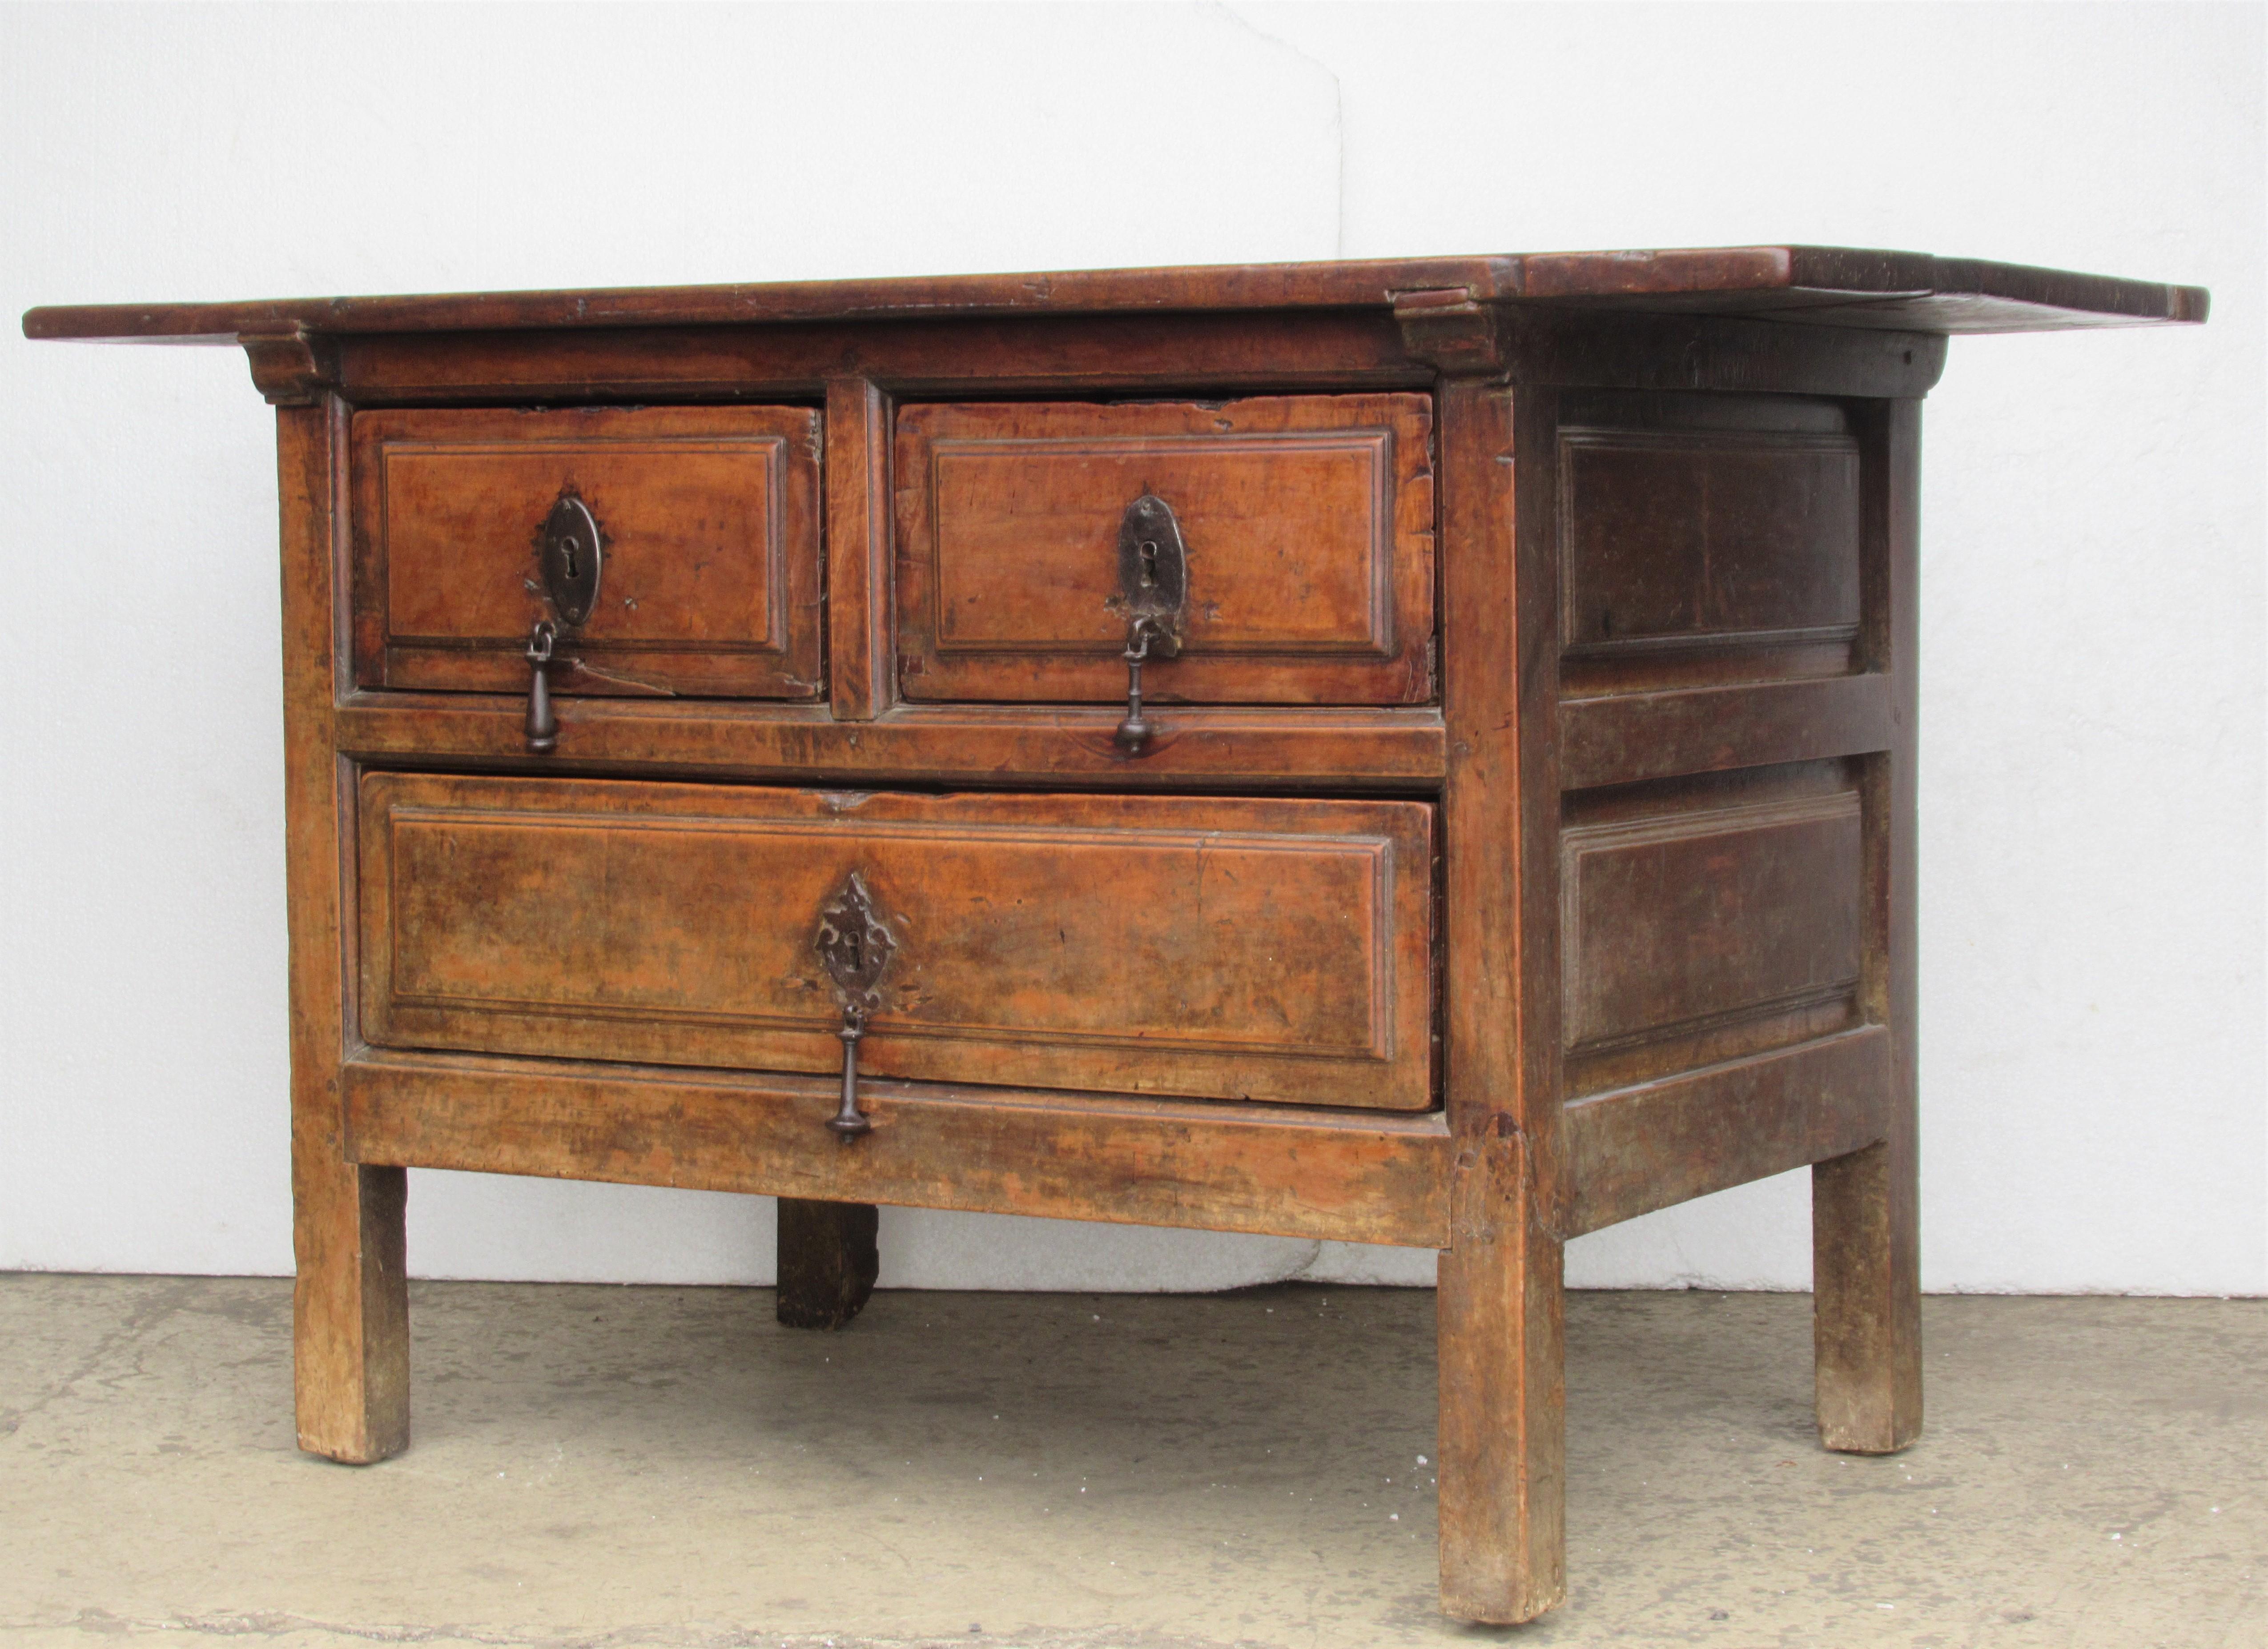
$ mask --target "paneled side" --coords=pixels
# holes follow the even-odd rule
[[[1215,403],[911,405],[900,413],[896,456],[900,673],[908,699],[1110,703],[1125,697],[1127,626],[1118,589],[1117,540],[1128,504],[1152,494],[1171,507],[1187,548],[1187,600],[1178,657],[1153,656],[1145,666],[1145,694],[1160,703],[1406,704],[1431,696],[1433,605],[1431,406],[1424,395],[1280,397]]]
[[[1863,853],[1859,799],[1855,788],[1819,789],[1774,783],[1662,789],[1656,811],[1617,812],[1570,827],[1563,836],[1562,894],[1565,1030],[1570,1094],[1587,1093],[1825,1034],[1854,1023],[1862,942]]]
[[[1572,398],[1557,444],[1561,637],[1570,694],[1835,674],[1850,670],[1859,618],[1859,465],[1858,447],[1834,403],[1761,398],[1591,394]]]
[[[525,781],[376,774],[363,781],[365,1034],[372,1044],[816,1071],[839,1064],[839,1008],[814,945],[821,910],[856,873],[878,903],[898,946],[860,1060],[874,1075],[1405,1109],[1429,1106],[1430,807],[1419,803],[873,795],[581,781]]]
[[[585,624],[562,637],[552,684],[561,694],[740,696],[811,699],[821,691],[816,415],[802,409],[590,409],[537,413],[441,410],[361,413],[354,421],[357,682],[365,687],[524,692],[529,672],[524,654],[533,624],[554,615],[537,580],[536,543],[546,516],[563,492],[578,497],[597,519],[605,547],[596,603]]]

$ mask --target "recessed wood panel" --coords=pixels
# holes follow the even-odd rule
[[[1855,791],[1682,809],[1570,828],[1563,837],[1565,1037],[1571,1053],[1597,1053],[1778,1016],[1798,1035],[1817,1034],[1839,1019],[1859,976],[1863,882],[1860,809]]]
[[[1575,692],[1837,673],[1848,668],[1859,616],[1859,453],[1832,406],[1757,407],[1755,398],[1729,397],[1718,408],[1698,397],[1627,397],[1629,423],[1563,427],[1557,453],[1562,637]]]
[[[855,871],[872,891],[901,946],[860,1061],[874,1075],[1405,1109],[1430,1105],[1428,807],[1420,803],[864,795],[699,786],[372,774],[362,782],[365,1035],[377,1044],[820,1072],[840,1064],[839,1009],[813,946],[821,907]]]
[[[562,694],[814,697],[821,692],[817,496],[818,416],[806,409],[770,408],[370,412],[354,419],[357,676],[363,686],[520,692],[527,686],[526,647],[532,625],[551,615],[541,593],[534,549],[540,526],[563,490],[573,489],[599,520],[606,551],[597,604],[585,627],[561,638],[553,688]]]
[[[1116,608],[1118,530],[1127,504],[1152,492],[1173,507],[1189,549],[1189,600],[1182,655],[1145,666],[1145,694],[1158,702],[1409,703],[1429,696],[1432,593],[1430,402],[1418,394],[1277,398],[1217,403],[927,405],[901,413],[896,460],[901,677],[908,698],[1105,703],[1124,698],[1126,623]]]

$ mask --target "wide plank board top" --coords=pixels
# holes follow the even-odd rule
[[[1573,253],[605,290],[35,307],[24,315],[25,335],[36,339],[237,342],[242,336],[718,325],[992,316],[1018,313],[1186,313],[1293,308],[1390,308],[1405,294],[1464,291],[1472,300],[1558,307],[1729,314],[1931,333],[2003,332],[2205,320],[2209,299],[2205,289],[1921,254],[1809,246]]]

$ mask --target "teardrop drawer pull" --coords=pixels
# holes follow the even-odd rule
[[[533,753],[548,754],[556,747],[558,725],[550,699],[549,674],[555,653],[557,631],[552,622],[544,619],[534,623],[526,649],[532,673],[525,727],[527,747]]]

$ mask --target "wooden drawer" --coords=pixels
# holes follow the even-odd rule
[[[837,1068],[839,1008],[814,946],[822,908],[857,872],[900,946],[859,1057],[862,1071],[913,1078],[1406,1110],[1431,1106],[1432,807],[1420,802],[852,794],[718,786],[371,773],[361,781],[363,1031],[372,1044],[801,1071]]]
[[[896,436],[897,592],[902,692],[915,700],[1115,702],[1127,694],[1126,622],[1116,608],[1120,524],[1130,503],[1152,493],[1172,506],[1188,549],[1185,648],[1145,666],[1145,693],[1160,703],[1410,703],[1431,698],[1434,572],[1430,401],[1421,394],[1361,394],[1255,399],[1220,403],[917,405],[901,412]]]
[[[808,699],[822,693],[818,531],[818,414],[806,409],[664,408],[548,411],[431,410],[364,412],[352,420],[356,681],[364,687],[526,692],[530,672],[525,652],[533,624],[551,615],[538,580],[536,539],[563,490],[579,496],[600,526],[605,552],[595,607],[584,627],[562,637],[552,686],[559,694],[652,694]]]

